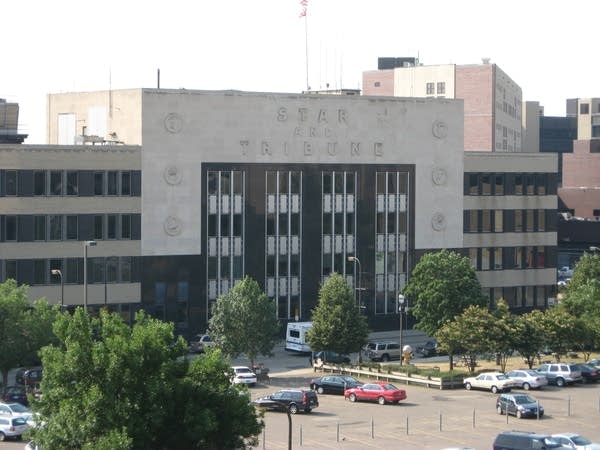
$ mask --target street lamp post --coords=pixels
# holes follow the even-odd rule
[[[84,311],[87,312],[87,287],[88,283],[87,272],[88,267],[87,266],[87,261],[88,247],[96,246],[97,242],[92,240],[90,241],[85,241],[83,242],[84,250],[84,293],[83,297],[84,303]]]
[[[400,365],[402,365],[403,359],[403,346],[402,342],[403,334],[403,317],[405,298],[402,294],[399,294],[398,297],[399,322],[399,335],[400,357]]]
[[[64,304],[64,282],[62,273],[60,269],[51,269],[51,271],[52,275],[56,275],[60,276],[61,288],[61,311],[63,310]]]
[[[357,256],[348,256],[347,260],[351,262],[354,262],[358,264],[358,281],[356,290],[358,291],[358,307],[360,313],[361,311],[362,306],[361,299],[361,289],[362,291],[361,282],[361,271],[362,273],[360,261]]]

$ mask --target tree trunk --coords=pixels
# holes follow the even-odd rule
[[[8,373],[9,371],[5,369],[3,369],[2,372],[2,392],[3,396],[5,394],[8,382]]]
[[[452,371],[454,367],[453,359],[453,355],[451,354],[449,354],[449,370]]]

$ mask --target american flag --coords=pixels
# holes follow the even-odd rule
[[[308,0],[300,0],[300,5],[302,6],[302,10],[299,17],[302,18],[302,17],[306,17],[307,11]]]

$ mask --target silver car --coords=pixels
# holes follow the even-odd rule
[[[21,417],[0,416],[0,441],[3,441],[7,438],[12,438],[21,439],[23,434],[29,427],[25,419]]]
[[[548,385],[548,381],[547,377],[534,370],[526,369],[520,369],[518,370],[513,370],[507,373],[506,372],[506,376],[516,382],[516,386],[526,390],[533,389],[538,389],[544,386]]]
[[[551,437],[558,441],[561,445],[569,447],[576,450],[600,450],[600,444],[591,442],[590,440],[578,434],[572,433],[562,433],[558,434],[553,434]]]

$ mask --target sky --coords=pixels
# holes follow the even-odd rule
[[[361,88],[362,71],[377,69],[377,57],[417,56],[424,65],[451,64],[479,64],[484,57],[496,64],[522,88],[523,100],[540,102],[549,116],[565,116],[566,98],[600,97],[600,59],[595,51],[600,40],[595,21],[600,15],[600,0],[505,0],[498,2],[467,0],[406,1],[402,0],[307,0],[307,18],[300,17],[303,7],[300,0],[165,0],[5,0],[0,5],[0,28],[3,38],[0,62],[0,97],[20,105],[19,132],[29,134],[25,144],[45,144],[46,95],[50,93],[157,87],[157,73],[160,69],[160,88],[212,90],[231,89],[249,91],[298,93],[308,88]]]

